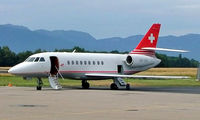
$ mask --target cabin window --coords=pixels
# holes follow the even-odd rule
[[[40,58],[38,57],[37,57],[34,62],[38,62]]]
[[[98,60],[97,62],[98,66],[100,63]]]
[[[104,65],[104,63],[105,62],[101,61],[101,65]]]
[[[35,58],[36,57],[32,57],[27,61],[29,62],[33,62]]]
[[[91,65],[91,63],[92,62],[88,61],[88,65]]]
[[[87,65],[87,61],[84,61],[84,64]]]
[[[70,61],[72,62],[72,65],[74,65],[74,61]]]
[[[67,64],[70,65],[70,61],[67,61]]]
[[[95,65],[95,61],[93,61],[93,65]]]
[[[80,61],[80,65],[84,64],[82,63],[84,62]]]
[[[44,57],[41,57],[39,61],[41,62],[45,62],[45,61]]]
[[[78,61],[76,61],[76,65],[78,65]]]

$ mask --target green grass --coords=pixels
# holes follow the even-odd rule
[[[22,77],[8,76],[1,76],[0,79],[0,86],[7,86],[8,84],[9,83],[10,83],[14,86],[36,86],[37,85],[36,80],[37,79],[29,80],[23,80],[23,78]]]
[[[15,76],[3,76],[1,77],[0,78],[0,86],[6,86],[10,83],[14,86],[36,86],[37,84],[37,79],[35,78],[33,78],[29,80],[25,80],[21,77]],[[67,79],[65,80],[59,79],[59,82],[64,86],[79,86],[81,85],[81,81]],[[42,78],[44,85],[45,86],[50,86],[47,78],[43,79]]]
[[[132,85],[130,86],[200,86],[200,82],[195,80],[196,79],[192,78],[190,79],[182,79],[164,80],[150,80],[132,79],[126,79],[124,80]],[[14,86],[36,86],[37,84],[37,79],[33,78],[35,79],[29,80],[25,80],[21,77],[15,76],[1,76],[0,79],[0,86],[7,86],[9,82],[10,83]],[[60,82],[62,86],[81,86],[81,82],[80,80],[76,80],[66,79],[65,80],[59,79],[59,83]],[[93,86],[104,86],[109,87],[112,82],[112,80],[103,80],[99,81],[89,81],[92,87]],[[48,78],[44,79],[43,80],[44,86],[49,86],[49,83],[47,79]]]

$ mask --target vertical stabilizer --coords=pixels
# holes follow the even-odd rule
[[[155,50],[143,50],[142,48],[150,47],[151,48],[156,48],[158,38],[161,24],[153,24],[149,30],[143,38],[138,45],[134,50],[129,53],[132,54],[140,54],[154,56],[155,54]]]

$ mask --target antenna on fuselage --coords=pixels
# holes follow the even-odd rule
[[[76,51],[76,49],[74,49],[72,53],[75,53]]]

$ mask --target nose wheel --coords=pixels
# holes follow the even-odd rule
[[[38,77],[37,82],[36,90],[42,90],[43,83],[41,78],[39,78]]]
[[[87,81],[88,80],[82,80],[82,88],[85,89],[89,89],[90,85]]]
[[[41,86],[37,86],[36,89],[37,90],[42,90],[42,87]]]

